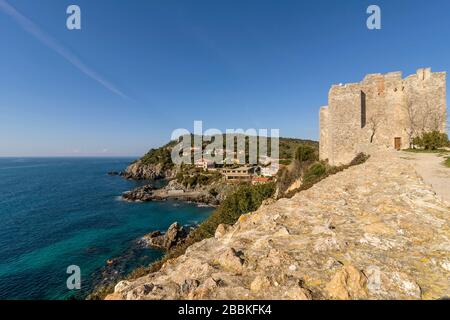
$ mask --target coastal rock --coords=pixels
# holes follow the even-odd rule
[[[125,172],[122,173],[122,176],[127,179],[140,180],[147,180],[168,179],[173,178],[176,174],[176,169],[174,168],[169,169],[165,169],[162,164],[143,164],[142,160],[138,160],[126,168]]]
[[[363,164],[352,167],[326,178],[309,189],[298,193],[289,199],[281,199],[273,203],[261,206],[257,211],[243,215],[232,228],[218,227],[217,236],[194,244],[187,249],[185,254],[173,259],[158,271],[134,280],[123,290],[117,290],[112,297],[147,299],[328,299],[437,299],[450,296],[450,259],[450,204],[442,201],[416,172],[413,163],[404,158],[401,152],[387,151],[375,153]],[[129,295],[135,288],[150,283],[158,287],[144,296]],[[180,285],[189,279],[199,281],[188,290],[180,290]]]
[[[175,222],[168,229],[164,234],[159,231],[155,231],[147,235],[142,238],[143,243],[147,246],[161,249],[165,250],[169,250],[176,245],[186,238],[191,230],[182,226]]]
[[[151,185],[145,185],[124,193],[122,194],[122,198],[127,201],[140,202],[175,200],[180,201],[197,203],[214,206],[219,204],[219,199],[213,196],[207,188],[203,189],[187,189],[174,180],[171,180],[166,187],[158,189],[155,188]]]
[[[117,293],[121,293],[125,291],[130,285],[130,282],[126,281],[122,281],[118,283],[115,287],[115,292]]]
[[[144,202],[153,200],[153,193],[155,189],[152,185],[144,185],[146,186],[139,187],[131,191],[126,192],[122,194],[122,198],[125,200],[130,201],[140,201]]]

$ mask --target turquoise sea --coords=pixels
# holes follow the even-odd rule
[[[107,260],[127,254],[140,236],[155,230],[166,230],[175,220],[182,224],[193,224],[201,222],[212,212],[212,208],[200,208],[193,204],[171,202],[131,203],[120,200],[121,193],[137,186],[143,182],[128,181],[118,176],[108,176],[106,172],[123,170],[133,159],[116,158],[0,158],[0,299],[65,299],[73,297],[82,298],[92,287],[94,279],[98,278]],[[143,249],[137,253],[133,250],[133,258],[126,262],[123,271],[127,272],[138,266],[147,264],[162,256],[159,250]],[[67,267],[71,265],[78,265],[81,269],[82,279],[80,291],[71,291],[66,288]]]

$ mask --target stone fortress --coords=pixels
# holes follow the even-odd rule
[[[416,74],[403,78],[401,72],[393,72],[385,74],[369,74],[359,83],[333,85],[329,92],[329,105],[320,109],[320,159],[329,161],[330,165],[337,165],[349,163],[357,153],[363,151],[372,146],[387,148],[404,149],[411,146],[413,138],[420,135],[424,132],[435,130],[446,133],[446,72],[432,72],[430,68],[416,70]]]

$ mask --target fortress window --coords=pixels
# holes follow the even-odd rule
[[[366,95],[362,90],[361,92],[361,128],[364,128],[366,125]]]

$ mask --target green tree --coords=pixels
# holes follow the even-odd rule
[[[426,150],[434,150],[447,146],[449,142],[447,134],[439,132],[440,131],[430,131],[432,132],[427,132],[423,134],[419,137],[414,138],[413,140],[413,144],[425,149]]]
[[[309,161],[313,160],[317,160],[317,158],[316,149],[310,145],[302,144],[297,149],[295,155],[295,159],[301,162]]]

